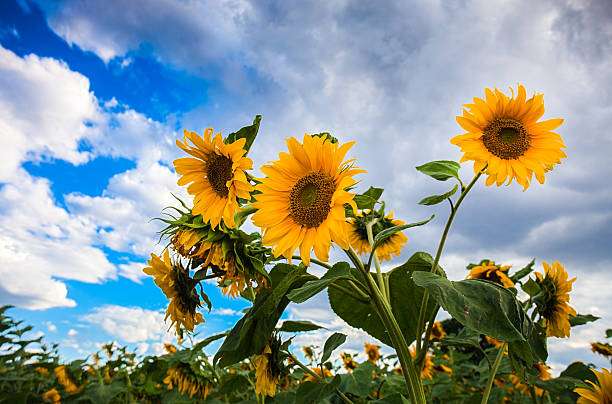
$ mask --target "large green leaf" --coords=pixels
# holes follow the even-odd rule
[[[375,368],[374,364],[369,361],[365,361],[357,366],[353,372],[341,375],[342,381],[338,389],[345,393],[361,397],[367,397],[370,391],[373,378],[372,375]]]
[[[290,332],[301,332],[310,331],[318,329],[325,328],[325,327],[320,326],[309,321],[302,320],[298,321],[291,320],[287,320],[283,322],[283,323],[279,330],[279,331]]]
[[[454,282],[433,273],[415,272],[412,277],[416,284],[428,290],[432,297],[454,318],[465,326],[501,341],[511,342],[516,341],[526,341],[528,336],[530,320],[526,315],[519,302],[511,291],[493,282],[471,279]]]
[[[439,204],[451,196],[456,192],[458,188],[458,184],[456,184],[451,190],[441,195],[433,195],[425,198],[418,202],[419,204],[424,205],[429,205],[427,206]]]
[[[460,164],[454,161],[441,160],[439,161],[433,161],[420,166],[416,167],[417,170],[440,181],[445,181],[451,178],[455,178],[459,179],[458,172]]]
[[[296,404],[304,404],[319,403],[325,398],[335,393],[335,389],[339,385],[341,380],[340,375],[336,375],[329,383],[320,383],[308,381],[301,383],[296,392]]]
[[[234,326],[215,355],[214,362],[222,366],[226,366],[236,363],[252,354],[260,354],[264,349],[279,319],[289,302],[286,294],[291,290],[301,286],[313,276],[306,274],[306,268],[302,266],[297,267],[292,265],[280,263],[276,265],[270,273],[272,284],[270,288],[261,290],[251,308]]]
[[[293,290],[287,295],[289,299],[297,303],[301,303],[307,300],[323,290],[333,281],[340,277],[346,276],[350,276],[350,267],[348,263],[344,262],[339,262],[334,265],[322,278],[306,282],[302,287]]]
[[[375,204],[383,193],[383,189],[380,188],[370,187],[367,191],[361,194],[355,195],[354,199],[358,209],[373,209]]]
[[[419,312],[418,308],[422,302],[423,289],[416,286],[412,280],[412,272],[430,271],[433,261],[432,257],[426,253],[417,252],[404,264],[395,268],[388,274],[389,280],[391,304],[393,312],[409,345],[415,338]],[[363,330],[383,343],[391,346],[391,341],[377,314],[373,302],[363,303],[335,289],[329,288],[328,293],[331,306],[335,313],[350,325]],[[431,299],[428,305],[427,316],[430,316],[435,304]],[[361,275],[355,272],[354,276],[362,280]],[[338,281],[340,285],[348,287],[342,281]],[[443,273],[442,269],[438,265],[438,272]]]
[[[245,156],[247,155],[257,135],[259,128],[262,116],[257,114],[252,125],[246,126],[238,130],[237,132],[229,134],[226,141],[228,143],[232,143],[239,139],[243,138],[247,139],[243,148],[246,150]]]

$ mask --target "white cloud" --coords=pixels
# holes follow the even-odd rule
[[[211,313],[211,314],[215,315],[224,316],[240,316],[244,313],[228,308],[214,308]]]
[[[72,329],[70,329],[67,334],[68,336],[73,337],[77,335],[79,333],[76,330]]]
[[[57,327],[51,322],[49,321],[44,322],[44,323],[47,327],[48,331],[53,332],[57,331]]]

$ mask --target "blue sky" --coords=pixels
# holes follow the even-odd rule
[[[327,130],[342,141],[358,141],[350,153],[368,173],[361,177],[364,189],[371,185],[384,187],[386,202],[402,220],[418,221],[436,212],[438,219],[446,216],[445,208],[428,208],[415,204],[425,196],[444,191],[412,168],[433,159],[459,159],[460,153],[448,140],[460,131],[454,118],[472,97],[482,96],[486,87],[506,88],[519,82],[531,90],[545,93],[546,118],[565,118],[560,133],[566,141],[568,159],[547,177],[546,185],[535,184],[524,194],[518,185],[497,189],[478,184],[458,216],[442,264],[452,278],[464,278],[466,264],[486,257],[520,268],[532,259],[562,261],[571,275],[578,276],[571,304],[580,312],[603,316],[595,326],[575,330],[569,340],[551,341],[552,363],[556,370],[575,359],[604,364],[588,350],[588,342],[602,338],[604,329],[612,327],[612,297],[605,282],[612,259],[612,192],[606,183],[612,172],[608,162],[612,141],[609,134],[612,74],[612,9],[608,1],[530,1],[380,2],[375,6],[360,2],[252,2],[241,0],[189,2],[164,0],[129,2],[7,0],[0,2],[0,208],[1,302],[17,305],[13,315],[35,325],[49,340],[60,342],[67,356],[84,356],[111,339],[138,348],[141,353],[158,352],[162,342],[172,340],[161,323],[166,302],[162,294],[141,271],[149,253],[162,250],[154,235],[160,224],[148,221],[173,201],[170,192],[189,198],[177,185],[171,162],[181,154],[173,143],[185,129],[201,132],[210,125],[226,134],[250,122],[256,114],[263,114],[262,129],[250,155],[258,167],[284,150],[283,138]],[[328,331],[298,337],[298,343],[320,343],[326,332],[341,331],[350,336],[347,348],[357,350],[370,338],[340,322],[329,310],[325,294],[311,301],[288,308],[287,317],[313,320],[328,326]],[[199,329],[203,335],[224,330],[235,321],[245,302],[223,298],[212,284],[206,286],[216,308]],[[441,219],[410,233],[404,259],[416,250],[433,251],[442,225]],[[461,171],[467,177],[472,169],[467,165]]]

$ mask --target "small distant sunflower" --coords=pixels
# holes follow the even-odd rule
[[[350,354],[342,353],[341,356],[343,363],[344,368],[349,372],[351,372],[359,365],[352,358]]]
[[[147,261],[150,266],[143,269],[144,273],[154,276],[154,280],[157,285],[161,289],[165,296],[171,300],[166,311],[165,321],[170,317],[171,322],[170,327],[175,326],[176,334],[180,342],[182,338],[181,326],[188,332],[193,332],[195,325],[205,322],[202,315],[196,311],[201,305],[200,299],[195,289],[189,284],[190,279],[186,271],[179,264],[173,265],[170,259],[169,252],[166,248],[163,260],[154,254],[151,254],[151,259]]]
[[[513,391],[517,392],[521,395],[525,395],[528,394],[529,388],[529,386],[521,381],[521,380],[517,375],[511,374],[510,373],[509,378],[510,381],[513,385]]]
[[[178,181],[178,185],[190,184],[187,188],[187,192],[194,196],[194,204],[193,213],[202,215],[204,222],[209,222],[214,229],[222,222],[229,228],[235,228],[234,215],[239,208],[238,198],[249,200],[253,188],[246,178],[245,170],[252,170],[252,160],[244,156],[247,151],[243,149],[247,139],[243,138],[229,144],[224,143],[221,134],[217,133],[212,139],[213,129],[209,127],[204,133],[203,139],[196,133],[185,130],[183,142],[177,140],[175,144],[193,157],[180,158],[174,161],[175,170],[181,177]],[[189,144],[188,139],[193,145]]]
[[[50,374],[49,370],[47,368],[41,367],[36,367],[34,370],[38,373],[46,377],[48,377]]]
[[[168,343],[164,343],[164,347],[165,351],[169,354],[173,354],[177,352],[177,348],[173,345]]]
[[[425,356],[422,369],[421,368],[420,377],[423,379],[431,379],[433,378],[434,370],[434,366],[433,362],[431,358],[431,353],[428,351]],[[413,346],[410,350],[412,356],[416,358],[416,347]]]
[[[325,379],[326,378],[332,377],[332,373],[328,369],[324,367],[322,372],[320,367],[311,367],[310,369],[318,376]],[[319,380],[310,374],[307,374],[303,381],[307,381],[318,382]]]
[[[525,87],[519,84],[516,98],[511,87],[512,97],[507,96],[497,89],[493,91],[485,89],[485,100],[475,97],[473,104],[465,104],[468,110],[464,109],[463,116],[457,116],[457,122],[467,133],[454,137],[450,142],[460,147],[463,154],[461,162],[473,160],[475,173],[479,172],[486,167],[485,174],[489,175],[486,181],[487,186],[495,183],[500,187],[507,179],[509,185],[514,179],[526,189],[530,184],[533,174],[540,183],[544,183],[544,174],[552,169],[555,164],[559,164],[566,155],[562,150],[565,146],[561,137],[552,131],[563,123],[563,119],[554,119],[538,122],[544,113],[543,94],[538,94],[526,100]]]
[[[369,210],[365,210],[358,213],[353,217],[347,219],[348,225],[348,233],[350,245],[355,249],[358,254],[365,254],[371,251],[366,228],[367,224],[374,219],[379,219],[372,227],[372,232],[374,237],[383,230],[396,226],[405,224],[402,220],[393,219],[393,211],[385,217]],[[392,255],[399,256],[402,249],[407,241],[407,237],[401,232],[397,232],[387,239],[379,246],[376,249],[377,256],[382,260],[392,260]]]
[[[452,374],[452,368],[449,367],[443,364],[439,364],[441,365],[437,365],[433,366],[433,370],[437,372],[435,373],[441,374],[446,373],[450,375]]]
[[[213,388],[213,382],[206,377],[197,370],[199,365],[195,364],[189,364],[180,362],[176,365],[167,371],[167,376],[162,382],[167,385],[168,390],[172,390],[176,384],[176,386],[179,392],[184,395],[189,395],[189,399],[195,396],[204,400]]]
[[[304,354],[311,362],[314,361],[314,352],[311,346],[302,346],[302,350]]]
[[[538,371],[539,375],[538,376],[540,380],[548,380],[552,379],[552,377],[549,371],[551,368],[543,363],[541,362],[536,362],[538,363],[534,363],[532,367]]]
[[[607,358],[612,357],[612,348],[609,343],[604,344],[596,342],[592,343],[591,344],[591,350],[595,353],[602,355]]]
[[[502,347],[504,343],[505,342],[503,342],[487,336],[485,336],[487,343],[494,346],[494,348],[498,349]]]
[[[496,265],[493,261],[486,261],[478,265],[473,267],[467,277],[469,279],[482,279],[491,281],[502,285],[507,288],[513,287],[514,283],[507,275],[508,271],[511,266],[500,266]]]
[[[54,404],[61,404],[61,397],[57,390],[54,388],[41,395],[43,400],[52,402]]]
[[[375,364],[380,357],[381,356],[379,352],[379,346],[367,343],[364,343],[365,352],[368,359],[370,361]]]
[[[302,143],[294,138],[286,139],[289,153],[279,153],[279,160],[264,166],[260,169],[267,176],[255,188],[262,193],[255,196],[258,201],[252,204],[257,210],[252,217],[253,223],[263,229],[263,245],[274,246],[273,253],[275,257],[283,256],[289,259],[299,246],[300,256],[305,265],[310,265],[310,252],[312,248],[317,258],[327,262],[332,241],[344,249],[348,249],[349,245],[344,223],[346,218],[344,204],[350,204],[355,212],[357,208],[353,199],[354,195],[346,191],[356,183],[352,176],[365,171],[358,169],[352,165],[353,160],[343,161],[345,155],[355,142],[347,143],[341,146],[322,137],[305,134]]]
[[[593,386],[594,390],[583,388],[577,388],[573,391],[581,396],[577,399],[577,404],[608,404],[612,403],[612,372],[606,369],[602,369],[602,373],[594,370],[593,371],[598,378],[599,386],[588,380],[585,381]]]
[[[576,312],[569,304],[570,297],[569,293],[572,289],[572,284],[576,278],[568,280],[568,275],[563,266],[556,261],[553,261],[552,266],[545,262],[542,263],[545,270],[545,274],[536,273],[536,281],[539,285],[541,290],[545,292],[545,296],[540,300],[536,300],[536,304],[543,319],[543,325],[547,330],[547,337],[553,336],[561,338],[570,336],[570,329],[569,316],[576,316]]]
[[[79,392],[84,386],[77,386],[70,377],[66,368],[64,365],[62,365],[55,368],[54,371],[59,383],[62,385],[67,393],[72,394]]]
[[[255,372],[256,376],[255,393],[274,397],[276,392],[276,387],[280,382],[281,376],[285,375],[284,365],[282,361],[279,357],[279,353],[280,341],[273,337],[271,338],[261,354],[254,356],[253,361],[256,368]]]
[[[431,337],[440,339],[445,338],[446,334],[440,322],[434,322],[431,333]]]

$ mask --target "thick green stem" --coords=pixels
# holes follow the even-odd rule
[[[376,270],[377,276],[378,286],[384,299],[389,303],[389,296],[388,296],[384,278],[381,270],[379,261],[375,250],[371,250],[371,256],[372,255]],[[372,228],[376,221],[370,221],[366,226],[367,235],[369,244],[371,249],[374,245],[373,230]]]
[[[498,370],[504,355],[504,353],[508,344],[504,343],[500,349],[498,353],[492,369],[490,373],[486,388],[482,399],[481,404],[487,404],[488,400],[496,374]]]
[[[463,189],[461,194],[453,208],[451,209],[451,213],[446,223],[442,236],[439,243],[435,258],[430,271],[435,273],[443,250],[444,245],[452,223],[460,205],[468,193],[482,174],[482,171],[477,174],[474,177],[465,189]],[[427,349],[428,340],[421,343],[421,338],[423,331],[427,305],[429,297],[429,293],[425,289],[423,296],[417,326],[416,340],[417,354],[420,355],[422,350]]]
[[[413,363],[412,358],[408,345],[387,301],[383,297],[374,280],[354,251],[350,248],[345,251],[351,260],[362,274],[365,280],[378,313],[388,333],[401,365],[411,398],[412,404],[425,404],[426,401],[420,377],[416,371]]]

